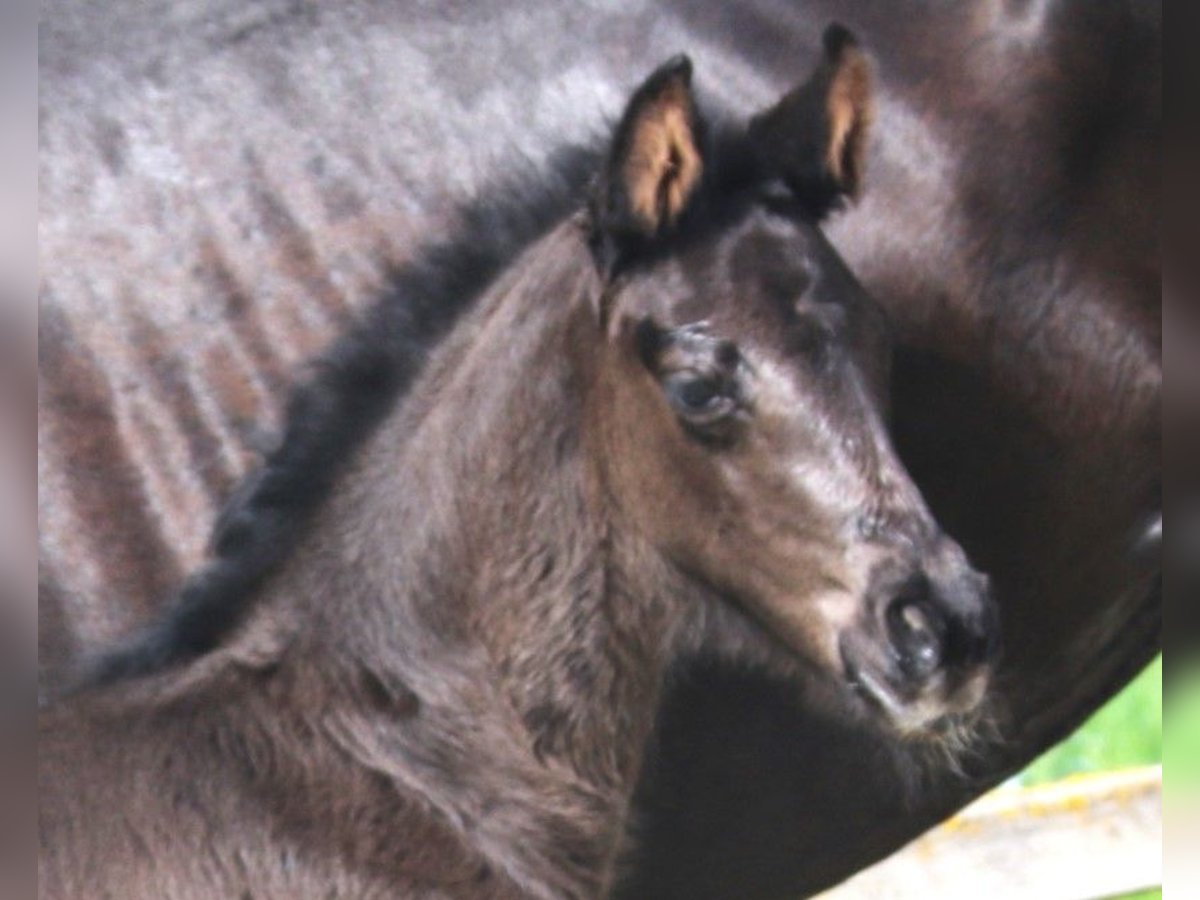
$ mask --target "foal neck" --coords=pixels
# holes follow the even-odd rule
[[[355,703],[337,713],[335,734],[352,755],[469,827],[474,842],[521,878],[604,879],[620,836],[668,657],[675,615],[667,567],[615,521],[587,437],[588,388],[602,335],[594,309],[596,275],[578,229],[568,224],[539,243],[503,278],[436,354],[410,400],[387,420],[349,468],[294,563],[275,583],[273,594],[302,606],[304,626],[293,633],[290,659],[340,683]],[[523,859],[512,860],[512,828],[526,835]]]

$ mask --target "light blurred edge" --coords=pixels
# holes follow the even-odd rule
[[[820,896],[820,900],[959,900],[1095,900],[1163,884],[1162,769],[1159,765],[1115,772],[1074,776],[1060,782],[1023,789],[1002,788],[987,795],[891,857]]]

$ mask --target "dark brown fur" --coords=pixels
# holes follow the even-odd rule
[[[881,317],[820,235],[804,192],[781,194],[755,145],[823,124],[824,105],[762,128],[709,131],[692,109],[689,61],[665,64],[631,99],[589,208],[558,225],[501,274],[436,352],[405,403],[391,410],[339,467],[313,520],[283,560],[236,593],[183,594],[172,626],[116,651],[97,669],[100,680],[44,712],[39,736],[43,897],[289,897],[599,898],[609,895],[664,683],[671,668],[702,653],[768,668],[798,685],[820,679],[847,693],[861,714],[908,733],[932,733],[979,703],[996,643],[995,618],[982,579],[934,523],[892,451],[879,414],[888,351]],[[663,128],[688,146],[702,175],[653,235],[637,234],[645,195],[660,195],[680,174],[672,165],[628,165]],[[163,651],[164,634],[186,645]]]
[[[941,768],[905,797],[913,762],[906,748],[873,739],[829,705],[751,671],[716,664],[677,674],[638,804],[642,855],[630,865],[630,898],[771,898],[816,890],[892,849],[1028,760],[1080,721],[1156,650],[1161,619],[1156,548],[1131,556],[1160,510],[1160,266],[1157,243],[1161,109],[1161,6],[1151,2],[793,3],[670,3],[616,13],[575,4],[510,4],[464,18],[414,4],[179,4],[169,20],[134,2],[93,3],[48,2],[41,46],[41,290],[39,659],[47,684],[57,684],[69,659],[147,621],[204,553],[204,524],[261,451],[280,413],[292,367],[327,340],[430,235],[457,231],[456,197],[482,192],[518,146],[543,173],[542,152],[579,135],[639,67],[680,49],[702,47],[711,87],[730,103],[782,93],[819,47],[819,24],[836,14],[864,36],[883,89],[863,202],[828,225],[833,242],[888,311],[900,340],[894,409],[901,450],[936,512],[994,577],[1009,645],[995,699],[1013,712],[1001,741],[971,763],[971,780]],[[131,323],[152,323],[156,341],[133,340]]]

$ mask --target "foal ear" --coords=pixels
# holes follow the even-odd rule
[[[789,92],[777,104],[751,119],[748,134],[769,174],[782,179],[801,202],[807,204],[821,217],[843,196],[856,198],[861,188],[868,133],[873,111],[871,67],[852,33],[836,22],[827,28],[823,37],[824,56],[808,81]]]
[[[592,223],[597,235],[618,241],[648,239],[667,231],[684,212],[702,180],[703,164],[699,147],[698,120],[691,87],[692,65],[688,57],[679,55],[658,68],[633,94],[616,129],[605,167],[591,203]]]

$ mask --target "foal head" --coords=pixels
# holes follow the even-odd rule
[[[589,211],[593,251],[604,275],[596,310],[605,339],[593,413],[609,493],[626,521],[686,575],[739,606],[799,658],[848,687],[854,701],[905,733],[920,733],[978,704],[997,645],[997,622],[984,577],[970,567],[960,547],[939,529],[891,445],[884,425],[890,350],[883,317],[816,226],[839,197],[857,192],[870,109],[869,70],[849,34],[835,25],[826,34],[824,59],[810,80],[744,126],[720,130],[702,119],[693,100],[688,60],[674,59],[654,73],[631,98]]]

